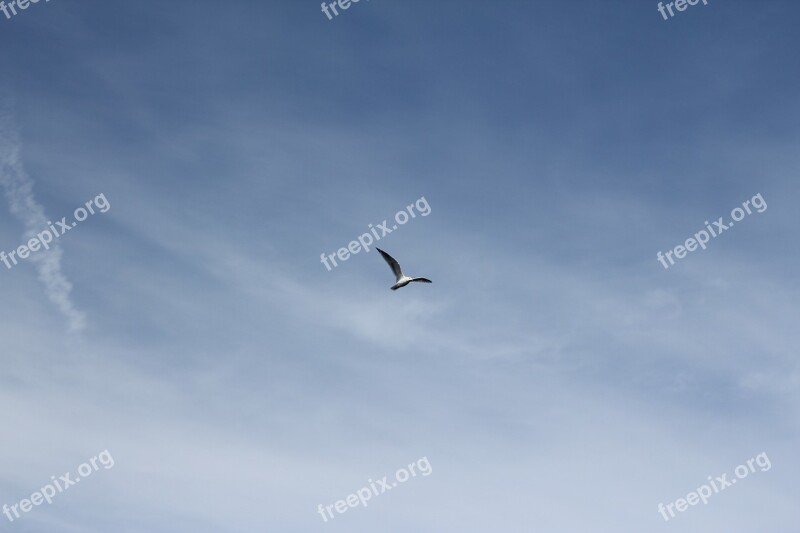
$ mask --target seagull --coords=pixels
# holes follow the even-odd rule
[[[426,278],[413,278],[405,276],[402,272],[399,263],[386,252],[378,248],[376,248],[384,259],[389,265],[396,277],[396,283],[391,288],[391,290],[396,290],[405,286],[412,282],[432,283],[432,281]]]

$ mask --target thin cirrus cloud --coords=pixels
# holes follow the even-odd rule
[[[21,156],[23,145],[13,120],[13,105],[8,97],[0,95],[0,173],[0,181],[5,193],[11,213],[24,225],[24,231],[21,236],[23,243],[50,224],[41,204],[37,202],[33,192],[34,182],[24,168]],[[54,243],[49,250],[42,250],[32,255],[29,259],[36,265],[39,280],[44,284],[45,292],[50,300],[67,320],[69,332],[77,332],[83,330],[86,324],[85,314],[76,308],[71,298],[72,285],[63,273],[61,267],[62,249],[58,243]]]

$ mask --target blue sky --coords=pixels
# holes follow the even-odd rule
[[[34,4],[9,21],[0,14],[0,186],[0,251],[18,248],[42,219],[59,220],[102,192],[112,207],[59,238],[57,250],[0,271],[0,403],[4,408],[0,454],[0,504],[13,504],[107,448],[116,464],[11,523],[0,515],[4,532],[386,531],[391,532],[576,531],[793,532],[798,522],[798,270],[798,54],[797,3],[708,0],[664,21],[653,2],[362,1],[329,21],[316,2],[53,2]],[[412,273],[434,281],[391,292],[391,273],[378,254],[361,252],[329,272],[319,260],[424,195],[432,209],[379,242]],[[317,510],[422,457],[428,457],[433,472],[324,523]],[[764,451],[773,467],[664,522],[656,505],[667,504]],[[768,205],[667,270],[655,258],[760,192]]]

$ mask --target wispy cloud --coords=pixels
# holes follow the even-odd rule
[[[24,169],[21,156],[22,143],[13,119],[13,104],[10,98],[0,95],[0,183],[4,190],[11,213],[26,227],[23,235],[26,241],[48,225],[49,221],[45,214],[44,209],[36,200],[33,193],[33,181]],[[40,281],[44,284],[46,293],[49,299],[68,320],[68,327],[71,332],[81,331],[85,326],[85,315],[76,308],[70,297],[72,286],[61,271],[61,259],[63,252],[59,244],[54,244],[49,251],[41,251],[30,257],[37,269]]]

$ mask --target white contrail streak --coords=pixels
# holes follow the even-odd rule
[[[0,184],[4,190],[11,212],[25,226],[24,237],[26,241],[49,224],[43,208],[36,200],[33,193],[33,182],[24,169],[21,157],[22,144],[13,120],[11,101],[4,95],[0,95]],[[62,250],[57,242],[47,251],[42,250],[30,257],[37,267],[39,280],[44,284],[46,294],[51,301],[67,319],[69,330],[73,332],[79,331],[85,327],[85,315],[76,309],[70,298],[72,285],[61,272],[61,264]]]

